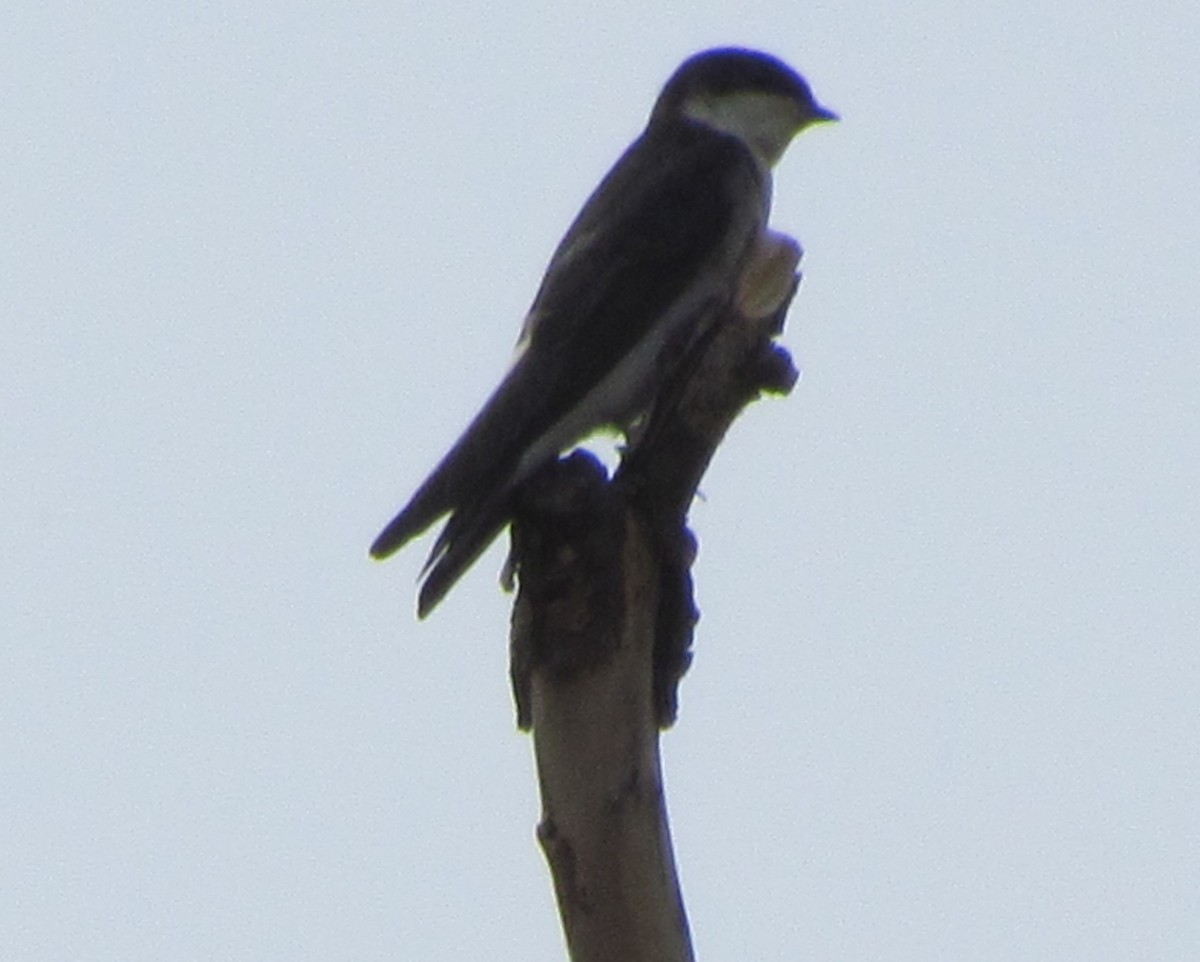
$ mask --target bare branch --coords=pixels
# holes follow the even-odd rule
[[[676,720],[677,684],[688,666],[696,611],[689,572],[696,547],[684,523],[694,492],[721,439],[738,413],[763,391],[786,393],[798,377],[786,352],[775,344],[796,283],[774,315],[752,320],[732,312],[706,327],[703,338],[689,347],[611,483],[595,458],[579,452],[549,467],[521,490],[513,524],[513,564],[521,583],[512,624],[511,669],[519,726],[532,729],[544,812],[537,832],[550,866],[570,955],[574,962],[690,962],[693,955],[674,865],[662,788],[658,731]]]

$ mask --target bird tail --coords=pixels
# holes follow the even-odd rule
[[[511,495],[516,481],[506,450],[499,459],[486,442],[496,434],[489,424],[483,424],[489,430],[469,430],[421,486],[409,502],[375,539],[368,551],[373,558],[382,560],[392,555],[448,513],[450,517],[437,539],[421,573],[424,580],[419,594],[418,613],[422,618],[432,610],[501,531],[508,521]]]
[[[420,575],[423,581],[418,598],[418,614],[422,619],[436,606],[502,530],[509,519],[509,486],[505,485],[498,492],[476,506],[454,496],[454,488],[439,470],[428,480],[405,507],[383,530],[371,545],[369,552],[373,558],[381,560],[389,557],[432,525],[447,512],[453,512],[436,541]]]
[[[424,579],[417,609],[422,618],[436,605],[506,525],[512,492],[520,479],[520,460],[529,439],[547,426],[546,385],[523,374],[524,368],[519,361],[471,424],[402,511],[383,529],[370,548],[370,555],[380,560],[393,554],[447,513],[451,515],[422,571]]]
[[[422,571],[423,582],[418,595],[418,615],[421,619],[428,615],[501,532],[510,519],[511,512],[510,497],[511,488],[506,487],[479,505],[454,511],[438,538]]]
[[[392,555],[447,513],[454,512],[477,497],[497,472],[498,453],[487,441],[497,433],[493,423],[506,412],[494,400],[477,417],[395,518],[379,534],[369,549],[370,557],[381,560]]]
[[[442,516],[453,508],[453,504],[446,496],[443,485],[437,484],[439,476],[435,473],[395,518],[388,523],[369,548],[370,556],[379,560],[386,559],[428,528]]]

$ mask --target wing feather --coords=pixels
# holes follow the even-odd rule
[[[516,485],[539,466],[523,456],[603,379],[700,280],[712,286],[715,296],[732,297],[740,267],[765,221],[767,189],[765,175],[741,142],[691,123],[653,125],[625,153],[587,202],[556,251],[527,318],[519,360],[453,448],[371,547],[374,557],[386,557],[448,512],[452,515],[430,554],[419,610],[422,616],[431,610],[508,522],[510,497]]]

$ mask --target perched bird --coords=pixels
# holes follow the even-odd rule
[[[783,261],[789,286],[800,246],[767,228],[771,191],[771,170],[795,135],[811,124],[838,118],[815,101],[806,81],[777,58],[747,49],[723,48],[702,52],[685,61],[663,87],[645,128],[592,194],[556,249],[523,326],[515,360],[505,378],[451,450],[369,549],[374,558],[386,558],[443,516],[450,515],[426,562],[417,611],[423,618],[509,522],[511,495],[523,480],[599,427],[629,428],[651,404],[665,367],[716,304],[733,306],[752,316],[765,316],[787,291],[770,289],[771,263]]]

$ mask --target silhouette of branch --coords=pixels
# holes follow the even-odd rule
[[[698,484],[728,428],[745,406],[764,392],[788,393],[798,376],[787,352],[776,343],[799,278],[771,316],[751,319],[728,310],[705,327],[703,336],[684,350],[611,482],[595,458],[579,451],[547,468],[520,490],[515,510],[511,565],[520,577],[511,633],[511,672],[519,727],[532,729],[543,809],[537,835],[549,862],[571,959],[577,962],[692,960],[690,937],[675,871],[659,760],[659,731],[676,721],[678,683],[689,666],[697,614],[690,572],[696,546],[685,520]]]

